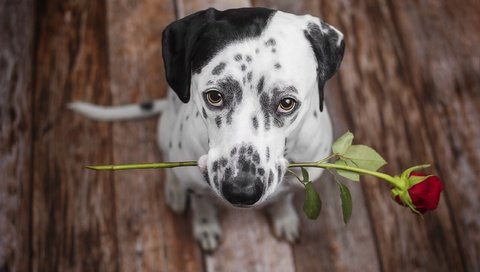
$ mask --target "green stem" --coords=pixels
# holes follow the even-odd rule
[[[397,188],[402,188],[405,186],[401,182],[393,177],[387,174],[383,173],[350,166],[333,164],[322,161],[315,162],[310,162],[290,163],[288,168],[299,167],[312,167],[330,169],[337,169],[363,174],[374,176],[384,180],[388,182]],[[102,171],[124,170],[137,169],[144,169],[167,168],[171,168],[189,166],[197,166],[197,161],[183,161],[181,162],[167,162],[153,163],[131,164],[109,165],[86,166],[86,168],[93,170]]]
[[[123,170],[140,169],[144,169],[167,168],[171,168],[189,166],[197,166],[197,161],[183,161],[181,162],[167,162],[153,163],[131,164],[108,165],[86,166],[86,168],[93,170],[104,171]]]
[[[352,172],[374,176],[384,180],[391,184],[395,187],[400,188],[404,186],[393,177],[387,174],[355,167],[344,165],[339,165],[330,163],[316,162],[302,162],[298,163],[290,163],[288,168],[295,167],[317,167],[328,169],[337,169],[344,170]]]

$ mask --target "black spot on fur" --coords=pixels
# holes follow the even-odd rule
[[[185,121],[186,120],[188,120],[189,119],[189,115],[186,115]]]
[[[212,75],[217,75],[221,74],[224,70],[225,69],[226,63],[222,62],[220,63],[216,66],[214,68],[212,71]]]
[[[214,175],[213,180],[215,188],[219,188],[218,176],[216,175]]]
[[[224,96],[224,107],[229,107],[236,104],[241,103],[243,96],[243,91],[239,82],[231,77],[227,77],[219,82],[219,87],[223,90]]]
[[[231,156],[233,157],[236,153],[237,151],[237,148],[235,147],[231,150],[230,155]]]
[[[209,182],[209,176],[207,171],[205,172],[203,172],[203,176],[206,183],[209,184],[210,180]]]
[[[182,147],[182,143],[180,141],[178,144],[178,148],[181,149]]]
[[[266,130],[269,130],[270,128],[270,117],[271,113],[270,98],[268,94],[264,92],[264,93],[261,94],[260,99],[261,108],[264,115],[264,125]]]
[[[255,163],[259,164],[260,162],[260,157],[258,152],[256,150],[255,153],[253,155],[252,159]]]
[[[248,82],[251,82],[252,78],[252,71],[251,71],[247,73],[247,78]]]
[[[143,111],[150,111],[152,110],[154,105],[153,106],[153,102],[144,102],[139,105],[140,107]]]
[[[277,179],[279,184],[281,182],[280,178],[281,180],[281,177],[282,169],[280,165],[277,165]]]
[[[169,143],[169,147],[171,150],[172,146],[172,141],[170,139]]]
[[[212,82],[214,81],[210,80],[208,81],[207,81],[206,85],[211,85],[214,83]]]
[[[285,91],[294,93],[298,94],[298,90],[293,86],[289,86],[285,88]]]
[[[257,90],[259,94],[262,92],[263,92],[264,85],[264,81],[265,79],[263,75],[258,82],[257,86]]]
[[[237,61],[241,61],[242,59],[242,55],[241,54],[237,54],[234,56],[234,60]]]
[[[255,115],[252,119],[252,124],[255,130],[257,130],[259,125],[258,122],[258,120],[256,116]]]
[[[216,116],[215,118],[215,122],[218,128],[220,128],[222,123],[222,119],[221,116]]]
[[[273,123],[275,126],[280,128],[284,126],[284,119],[282,118],[273,118]]]
[[[240,160],[239,162],[239,166],[242,166],[238,168],[242,169],[240,170],[244,172],[249,172],[250,170],[250,163],[245,160]]]
[[[254,163],[251,163],[250,167],[250,171],[252,175],[255,175],[256,173],[256,167]]]
[[[249,55],[246,56],[246,61],[249,62],[253,61],[252,60],[252,57]]]
[[[224,180],[228,182],[232,175],[232,169],[229,167],[225,169],[224,176]]]
[[[254,154],[253,153],[253,147],[251,146],[249,146],[247,150],[247,154],[250,155]]]
[[[201,220],[202,224],[207,224],[208,223],[208,219],[206,218],[202,218]]]
[[[276,40],[272,38],[268,39],[265,43],[265,46],[275,46],[276,44]]]
[[[199,115],[199,111],[197,111],[195,115],[197,118]]]
[[[271,185],[273,181],[273,171],[271,170],[270,169],[268,181],[268,186],[272,186]]]
[[[239,151],[241,155],[245,154],[246,150],[246,148],[247,147],[243,146],[239,149],[241,150]]]
[[[262,168],[258,168],[257,171],[259,175],[263,176],[265,174],[265,170]]]
[[[271,51],[272,53],[276,53],[276,49],[274,48],[272,48]]]
[[[207,114],[205,110],[206,109],[202,107],[202,113],[204,118],[206,119],[207,118]]]
[[[227,165],[228,161],[226,158],[223,157],[219,160],[219,164],[223,167],[225,167]]]
[[[233,110],[232,108],[227,114],[227,119],[226,117],[227,121],[227,124],[230,125],[232,121],[232,115],[234,111]]]
[[[241,70],[244,71],[246,70],[246,65],[244,64],[241,65]]]
[[[259,49],[257,47],[255,50],[256,55],[257,54],[259,53]]]
[[[270,150],[268,146],[267,145],[266,152],[266,161],[268,162],[270,158]]]
[[[315,109],[313,112],[314,117],[317,118],[317,113]]]
[[[277,63],[274,65],[275,69],[280,69],[281,67],[282,66],[278,63]]]
[[[219,167],[219,164],[217,160],[213,162],[212,165],[212,172],[217,172]]]

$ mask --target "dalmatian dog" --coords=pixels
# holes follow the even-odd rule
[[[275,235],[293,243],[299,236],[299,218],[292,204],[292,196],[296,189],[304,187],[287,171],[289,162],[314,161],[328,156],[332,140],[332,129],[329,116],[324,104],[324,84],[337,70],[343,57],[344,45],[342,33],[315,17],[308,15],[300,16],[264,8],[244,8],[221,11],[211,8],[193,14],[172,23],[164,30],[162,43],[166,77],[171,88],[166,99],[135,105],[104,107],[83,102],[70,103],[69,108],[93,119],[108,121],[151,116],[161,113],[158,130],[158,141],[165,159],[171,161],[198,160],[198,167],[166,169],[165,199],[173,211],[181,213],[185,210],[188,197],[193,211],[193,226],[194,236],[205,251],[212,251],[219,245],[221,230],[217,215],[218,204],[225,203],[229,206],[245,208],[265,207],[270,216]],[[318,169],[310,169],[311,179],[318,179],[322,171]]]

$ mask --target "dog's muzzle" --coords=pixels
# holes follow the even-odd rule
[[[227,201],[236,206],[242,207],[249,206],[254,204],[262,197],[264,190],[264,185],[261,180],[261,179],[253,175],[249,172],[240,171],[238,175],[234,177],[229,180],[224,182],[221,190],[223,196]]]

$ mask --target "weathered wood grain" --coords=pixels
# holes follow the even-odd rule
[[[354,207],[352,219],[348,226],[343,225],[337,188],[328,174],[316,183],[324,204],[320,220],[310,221],[302,216],[301,243],[291,246],[274,238],[264,214],[246,210],[225,211],[221,219],[225,238],[215,254],[204,255],[193,240],[189,215],[172,215],[163,202],[163,172],[153,170],[111,173],[85,171],[81,166],[98,163],[124,163],[162,160],[156,145],[156,119],[109,124],[95,122],[69,112],[64,106],[70,101],[81,100],[106,105],[139,102],[165,96],[166,87],[160,49],[161,32],[166,24],[177,18],[210,6],[220,9],[251,5],[249,0],[230,1],[222,0],[62,1],[5,1],[0,8],[0,271],[144,271],[480,271],[480,186],[477,180],[480,164],[480,38],[480,4],[475,0],[457,1],[321,1],[252,0],[254,6],[265,6],[299,14],[307,13],[319,16],[345,33],[347,49],[340,73],[327,84],[326,98],[337,136],[349,129],[355,133],[357,141],[373,146],[390,162],[385,171],[396,173],[413,164],[431,162],[446,185],[438,210],[421,219],[394,203],[389,196],[388,187],[371,178],[364,178],[360,186],[347,182],[352,192]],[[303,198],[300,194],[296,202],[299,209]]]
[[[100,174],[83,169],[84,165],[110,161],[112,152],[110,125],[92,122],[67,110],[65,105],[73,100],[84,100],[102,104],[110,104],[110,97],[108,90],[108,61],[106,31],[106,9],[104,1],[59,1],[37,2],[37,36],[35,56],[35,71],[33,117],[33,184],[32,270],[37,271],[114,271],[118,269],[117,256],[117,241],[115,224],[114,187],[110,174]]]
[[[185,16],[204,9],[211,7],[221,10],[229,9],[234,8],[238,8],[251,6],[250,0],[175,0],[177,8],[177,18],[181,18]]]
[[[408,84],[413,86],[414,94],[418,101],[423,126],[428,138],[427,144],[431,150],[436,169],[445,181],[445,198],[453,226],[449,227],[441,218],[432,219],[441,227],[432,224],[428,225],[428,236],[434,246],[433,250],[441,257],[452,261],[451,252],[445,247],[442,236],[454,237],[459,244],[458,253],[462,258],[463,266],[459,268],[469,271],[480,271],[480,186],[477,175],[480,171],[480,79],[480,36],[478,32],[480,5],[479,1],[465,1],[461,3],[426,1],[416,3],[392,3],[391,9],[396,10],[395,22],[401,37],[402,46],[404,53]]]
[[[411,12],[416,8],[406,8],[402,11],[387,1],[371,1],[360,3],[354,1],[338,3],[323,1],[322,5],[325,18],[340,27],[346,34],[347,52],[339,78],[341,87],[338,96],[347,112],[347,122],[356,135],[358,140],[376,148],[390,163],[384,170],[396,174],[411,165],[431,161],[435,167],[432,171],[437,173],[448,182],[448,178],[443,173],[451,171],[447,165],[442,169],[437,162],[444,154],[437,153],[435,145],[431,145],[445,132],[441,129],[433,133],[428,128],[431,123],[444,118],[439,114],[425,114],[425,109],[436,104],[429,96],[438,91],[411,83],[411,79],[416,77],[422,73],[419,64],[412,61],[408,48],[415,43],[423,54],[444,49],[427,44],[418,44],[415,40],[423,35],[428,39],[445,41],[443,38],[429,31],[406,36],[397,23],[397,16],[403,16],[402,21],[410,21]],[[423,219],[412,216],[408,210],[400,208],[391,199],[388,193],[388,187],[367,177],[362,184],[374,229],[382,269],[386,271],[461,271],[466,268],[462,250],[457,240],[458,234],[452,224],[451,208],[447,206],[449,194],[448,189],[435,212],[427,215]],[[450,94],[448,99],[453,99],[454,95]],[[432,68],[425,67],[426,71]],[[449,146],[448,142],[442,144]]]
[[[202,266],[200,254],[193,239],[190,221],[184,216],[174,216],[167,208],[164,202],[163,177],[157,169],[153,171],[132,171],[118,172],[114,174],[115,188],[115,204],[117,216],[116,221],[118,241],[120,271],[199,271]],[[161,53],[161,34],[165,26],[175,19],[173,1],[164,1],[143,0],[145,1],[108,1],[108,28],[110,84],[113,104],[135,103],[163,97],[167,88]],[[146,120],[113,124],[113,163],[150,162],[161,161],[156,138],[157,118]]]
[[[305,0],[294,1],[288,0],[252,0],[252,5],[256,7],[265,7],[278,10],[295,14],[299,15],[308,14],[315,16],[320,16],[319,1],[313,0],[315,1]]]
[[[31,131],[32,127],[31,118],[32,68],[34,36],[34,2],[30,1],[6,1],[0,5],[0,271],[25,271],[29,269],[30,261],[30,199],[32,187],[30,182],[31,178]]]

